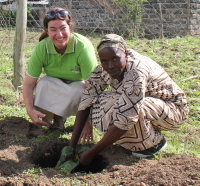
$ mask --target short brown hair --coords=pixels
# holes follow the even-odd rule
[[[47,37],[48,37],[47,31],[48,27],[48,23],[52,20],[56,20],[60,19],[59,16],[56,15],[54,18],[50,19],[49,20],[45,14],[43,21],[43,24],[44,30],[41,35],[40,34],[39,41],[40,41],[46,38]],[[70,27],[70,28],[71,33],[74,29],[74,23],[72,19],[72,16],[69,14],[68,14],[66,19],[65,19],[67,23]],[[61,10],[65,10],[68,11],[68,10],[63,8],[57,7],[50,9],[47,13],[51,11],[53,11],[57,12]]]

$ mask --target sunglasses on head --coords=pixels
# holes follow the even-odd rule
[[[56,15],[59,19],[63,19],[63,20],[67,18],[68,18],[69,13],[67,13],[69,12],[65,10],[62,10],[58,11],[53,11],[47,12],[46,16],[48,20],[49,19],[52,19],[56,17]]]

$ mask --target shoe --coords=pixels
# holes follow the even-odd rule
[[[132,156],[133,155],[137,157],[141,157],[143,158],[150,157],[155,154],[158,154],[162,149],[163,151],[165,147],[166,149],[167,143],[165,139],[166,138],[163,138],[160,143],[159,143],[153,147],[150,148],[142,151],[138,151],[132,152]]]
[[[66,121],[66,119],[60,116],[56,115],[54,115],[53,121],[54,119],[53,125],[51,125],[49,129],[52,131],[58,130],[59,131],[65,131],[65,126],[64,125]]]

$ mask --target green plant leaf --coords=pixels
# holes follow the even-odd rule
[[[74,153],[74,148],[73,148],[69,146],[66,146],[62,149],[60,158],[55,168],[61,169],[61,171],[67,174],[69,174],[79,163],[79,154],[89,149],[89,147],[84,146],[80,146],[80,147],[76,149],[75,154]],[[67,156],[71,156],[70,155],[72,156],[71,159],[67,160],[66,159]]]
[[[197,95],[200,95],[200,91],[195,91],[196,96]]]
[[[71,160],[69,160],[60,165],[59,167],[62,171],[63,172],[67,174],[70,174],[71,172],[79,163],[78,161],[74,161],[72,158]]]

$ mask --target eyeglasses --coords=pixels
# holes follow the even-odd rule
[[[56,17],[57,15],[59,19],[64,19],[62,20],[66,19],[69,14],[68,11],[64,10],[59,10],[61,11],[53,11],[47,12],[46,16],[48,20],[49,19],[52,19]]]

